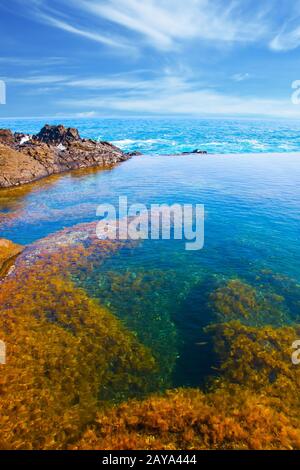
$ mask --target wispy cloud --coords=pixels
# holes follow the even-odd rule
[[[279,52],[283,52],[296,49],[300,46],[300,0],[284,0],[286,1],[281,3],[281,7],[279,11],[281,21],[280,22],[275,30],[275,35],[273,32],[273,37],[269,44],[272,51]]]
[[[250,78],[250,74],[248,73],[238,73],[234,74],[231,78],[233,78],[231,79],[237,82],[241,82],[249,79]]]
[[[69,87],[78,88],[82,90],[90,90],[88,91],[96,90],[104,92],[108,92],[111,90],[117,90],[134,93],[137,95],[140,93],[144,93],[150,91],[155,92],[153,91],[159,92],[169,87],[178,91],[186,88],[185,80],[179,75],[171,75],[167,73],[163,75],[158,74],[154,77],[142,78],[137,74],[129,76],[126,74],[120,74],[98,78],[84,78],[77,80],[70,80],[65,82],[65,85]]]
[[[268,24],[265,4],[254,6],[252,0],[245,0],[241,2],[237,0],[134,0],[62,0],[58,1],[42,0],[29,0],[32,6],[32,15],[40,21],[62,30],[102,44],[110,47],[122,49],[132,47],[152,46],[159,50],[166,51],[176,49],[185,42],[196,40],[200,40],[215,44],[242,42],[253,42],[265,35],[268,28]],[[128,31],[133,36],[128,38]],[[119,35],[115,32],[119,27]],[[84,27],[82,19],[86,20]],[[116,30],[113,35],[112,29]],[[140,38],[138,43],[136,37]]]
[[[82,28],[73,25],[67,22],[51,16],[40,12],[38,15],[39,19],[57,28],[65,31],[85,38],[111,47],[118,48],[125,48],[131,47],[119,39],[103,35],[96,32],[86,30]]]
[[[105,114],[116,113],[144,113],[162,115],[175,114],[198,115],[208,114],[215,115],[219,114],[230,115],[254,115],[300,117],[300,109],[296,107],[288,100],[277,100],[227,95],[215,89],[205,86],[199,82],[183,76],[171,76],[166,74],[152,79],[137,81],[140,85],[138,89],[133,89],[129,86],[126,90],[117,91],[113,94],[107,93],[109,86],[100,93],[91,95],[83,99],[67,99],[59,100],[59,104],[77,110],[91,108]],[[124,80],[121,87],[126,84]],[[110,80],[115,81],[114,76]]]
[[[98,114],[94,111],[88,111],[86,112],[80,112],[75,114],[76,117],[79,118],[91,118],[96,116]]]
[[[209,90],[201,90],[175,94],[167,93],[158,98],[149,97],[127,97],[118,96],[109,97],[105,96],[84,100],[66,100],[60,101],[60,104],[75,108],[82,107],[88,108],[89,107],[97,108],[101,114],[120,113],[127,113],[157,115],[192,115],[196,116],[211,115],[221,115],[230,116],[234,115],[251,116],[262,116],[287,117],[300,118],[300,109],[291,105],[290,100],[272,100],[265,99],[230,96]]]
[[[28,2],[30,9],[31,18],[48,25],[66,32],[72,34],[117,50],[131,52],[131,54],[136,53],[136,46],[128,42],[125,37],[112,34],[108,27],[105,31],[97,25],[93,27],[91,25],[94,23],[92,14],[87,18],[86,25],[81,24],[82,20],[81,15],[76,14],[77,7],[80,6],[80,0],[72,5],[72,0],[67,1],[61,0],[58,2],[51,0],[28,0]],[[18,1],[23,7],[23,0],[15,0]]]
[[[239,2],[232,0],[225,3],[219,0],[184,0],[135,0],[80,0],[75,3],[86,11],[140,34],[152,45],[162,50],[174,48],[179,40],[199,39],[216,42],[253,41],[262,35],[265,31],[265,26],[260,9],[255,16],[252,9],[251,16],[245,13],[248,0],[246,0],[244,9],[240,8]]]
[[[289,31],[285,29],[273,38],[271,42],[270,43],[270,47],[275,51],[282,52],[295,49],[299,47],[300,45],[300,26],[294,29]]]
[[[132,89],[144,89],[147,87],[147,83],[145,81],[141,81],[137,79],[133,79],[123,78],[117,75],[112,77],[94,78],[86,78],[71,80],[66,83],[67,86],[77,88],[92,90],[110,90],[115,89],[119,90],[121,89],[125,90]]]
[[[249,0],[30,0],[13,0],[3,9],[11,14],[13,10],[32,26],[32,20],[40,22],[43,26],[34,30],[27,43],[21,44],[23,37],[16,34],[17,50],[34,55],[31,60],[16,56],[14,42],[6,53],[12,57],[0,57],[0,67],[4,69],[8,84],[19,86],[20,95],[31,93],[48,95],[55,90],[51,99],[45,99],[53,109],[73,110],[83,116],[94,111],[105,113],[192,114],[253,114],[299,116],[299,108],[291,105],[289,98],[290,90],[283,82],[288,83],[290,71],[288,67],[274,79],[275,61],[279,57],[275,52],[293,50],[300,46],[300,0],[263,0],[256,2]],[[254,96],[246,97],[247,90],[242,81],[261,76],[259,85],[255,79],[248,88]],[[268,96],[285,96],[286,100],[264,98],[262,87],[265,77]],[[42,33],[45,45],[42,50],[36,42]],[[40,60],[41,50],[53,58]],[[290,57],[286,56],[279,65],[290,63]],[[43,104],[38,96],[35,104],[37,108]],[[55,55],[65,55],[64,61]],[[13,8],[18,1],[20,8]]]
[[[25,67],[40,66],[41,64],[41,59],[39,58],[25,57],[7,57],[3,56],[1,57],[0,58],[0,64],[15,66],[19,67],[19,66],[23,67],[24,65]],[[60,65],[65,63],[66,59],[63,57],[44,57],[43,60],[47,65],[48,66],[55,66]]]
[[[5,79],[6,82],[11,84],[26,85],[47,85],[61,83],[65,82],[69,77],[68,76],[60,75],[43,75],[41,76],[34,76],[17,78],[13,78],[9,77]]]
[[[251,0],[110,0],[28,0],[31,6],[31,13],[32,17],[55,28],[114,49],[125,50],[133,52],[145,46],[151,46],[163,52],[177,50],[185,44],[194,41],[200,41],[219,46],[227,43],[251,43],[261,40],[274,51],[284,51],[297,48],[300,44],[300,23],[298,11],[299,4],[298,0],[287,0],[283,7],[281,0],[263,1],[255,3]],[[284,10],[285,25],[278,23],[278,18],[273,12]]]

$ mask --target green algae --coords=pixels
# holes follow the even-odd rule
[[[173,276],[169,277],[167,273],[163,273],[157,270],[141,270],[134,272],[122,271],[118,272],[108,271],[97,273],[97,270],[85,279],[80,285],[84,287],[91,296],[99,300],[116,315],[128,329],[134,333],[140,342],[149,348],[159,365],[159,372],[161,387],[170,386],[172,375],[178,355],[178,336],[175,324],[170,313],[169,285]]]

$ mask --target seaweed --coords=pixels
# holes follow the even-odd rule
[[[130,401],[105,412],[99,412],[94,423],[88,427],[79,441],[72,445],[70,449],[83,450],[93,449],[106,450],[208,450],[284,449],[300,449],[300,443],[299,422],[286,417],[283,413],[273,408],[266,397],[255,395],[247,390],[236,388],[236,390],[223,389],[216,393],[206,394],[196,389],[181,389],[170,391],[163,396],[155,395],[143,401]]]
[[[80,435],[83,428],[93,417],[97,408],[105,406],[106,402],[120,402],[131,397],[142,396],[157,389],[158,368],[150,350],[139,342],[134,334],[127,329],[106,309],[73,284],[69,278],[70,257],[61,250],[56,254],[42,256],[32,265],[19,265],[17,271],[0,285],[0,300],[1,308],[0,323],[1,339],[6,343],[7,363],[0,368],[0,418],[1,430],[0,447],[4,449],[60,449]],[[85,252],[83,248],[72,255],[72,263],[76,260],[86,264],[89,252]]]

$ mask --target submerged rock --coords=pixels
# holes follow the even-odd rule
[[[11,260],[23,251],[23,247],[20,245],[16,244],[9,240],[5,239],[0,239],[0,276],[4,275],[6,272],[6,268],[8,267],[10,260]]]
[[[16,186],[34,181],[46,176],[75,169],[102,166],[100,167],[109,167],[130,158],[130,155],[124,153],[118,148],[107,142],[98,142],[91,140],[81,139],[77,129],[69,128],[62,126],[51,126],[47,125],[36,135],[31,137],[18,133],[14,134],[8,130],[0,130],[0,187],[9,187]]]
[[[142,156],[143,154],[141,152],[137,151],[133,151],[131,152],[127,152],[126,155],[130,157],[138,156]]]
[[[207,155],[208,153],[208,152],[203,150],[197,149],[194,150],[189,152],[182,152],[182,155],[199,154],[202,155]]]

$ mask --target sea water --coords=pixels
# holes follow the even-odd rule
[[[111,170],[82,170],[59,175],[19,188],[0,191],[0,236],[25,245],[66,227],[85,222],[97,221],[96,212],[98,204],[108,203],[117,205],[119,196],[128,196],[128,203],[157,204],[203,204],[205,208],[205,248],[196,252],[186,252],[184,240],[145,240],[136,247],[119,251],[80,280],[75,279],[90,295],[106,306],[151,349],[166,376],[171,373],[172,385],[196,386],[212,375],[216,365],[212,350],[203,329],[214,321],[209,303],[210,296],[217,288],[233,280],[239,280],[256,288],[260,296],[270,299],[270,291],[284,297],[283,316],[274,320],[274,326],[289,324],[298,319],[300,304],[300,152],[289,153],[288,149],[297,150],[300,143],[300,125],[274,124],[272,129],[267,123],[222,121],[169,122],[158,120],[153,122],[132,120],[126,125],[125,121],[69,121],[64,124],[78,126],[83,136],[111,140],[126,150],[140,149],[147,155],[135,157]],[[38,131],[42,123],[35,121],[5,123],[14,129],[31,133]],[[209,150],[209,155],[167,156],[194,148]],[[278,307],[274,299],[274,310]]]
[[[300,121],[281,120],[211,119],[140,119],[129,118],[117,119],[78,119],[48,118],[48,124],[64,124],[65,126],[78,128],[82,137],[110,141],[125,151],[132,151],[136,150],[146,154],[156,155],[177,153],[191,151],[198,149],[213,153],[252,153],[275,152],[291,152],[300,150]],[[0,128],[9,128],[14,131],[32,134],[37,133],[45,123],[46,119],[0,119]]]

